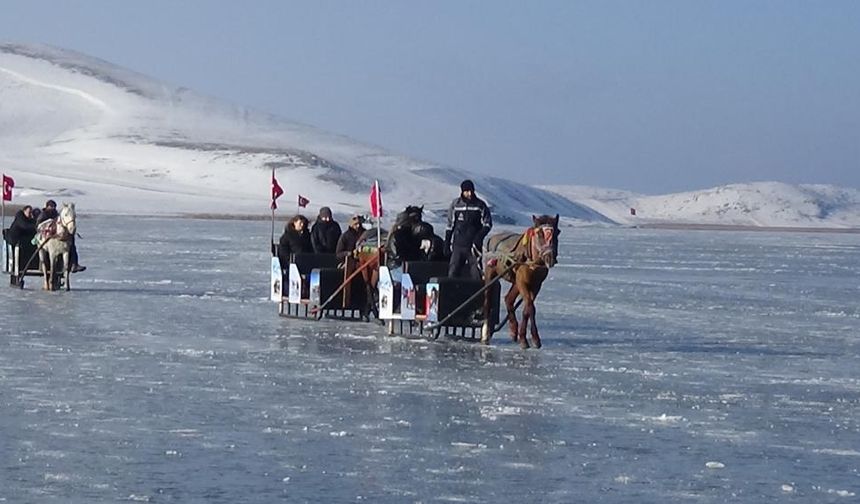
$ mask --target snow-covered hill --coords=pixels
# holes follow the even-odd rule
[[[647,196],[629,192],[578,186],[555,186],[546,188],[598,211],[619,224],[632,224],[671,223],[814,228],[835,228],[860,227],[860,190],[824,185],[792,185],[776,182],[758,182],[754,183],[728,185],[704,190],[656,196]],[[631,215],[630,209],[635,209],[635,215]]]
[[[457,194],[460,180],[474,178],[480,195],[490,203],[499,222],[526,222],[530,213],[558,213],[571,219],[608,222],[602,215],[552,192],[497,178],[476,176],[465,171],[411,159],[341,136],[200,96],[187,89],[173,87],[90,56],[47,46],[0,44],[0,167],[16,177],[16,202],[41,203],[46,196],[78,201],[81,211],[157,214],[194,212],[264,214],[268,211],[271,168],[275,167],[286,193],[280,201],[283,215],[293,211],[298,193],[311,199],[308,214],[324,204],[343,214],[367,210],[367,195],[374,179],[381,181],[386,208],[391,212],[410,204],[421,204],[439,219]]]
[[[78,202],[81,212],[114,212],[132,214],[208,213],[265,215],[268,211],[271,171],[274,166],[286,192],[280,201],[282,217],[294,212],[298,193],[312,200],[305,212],[312,215],[323,204],[342,214],[366,211],[369,188],[375,178],[381,181],[386,207],[390,213],[410,204],[424,204],[432,220],[441,221],[463,178],[475,179],[479,194],[492,205],[498,223],[526,223],[532,213],[561,213],[565,224],[703,223],[708,224],[801,227],[860,227],[860,195],[857,190],[815,185],[795,186],[778,183],[737,184],[707,190],[649,197],[623,191],[579,186],[533,187],[500,178],[480,176],[458,169],[409,158],[335,134],[201,96],[185,88],[177,88],[89,56],[48,46],[0,44],[0,170],[16,178],[15,202],[41,204],[47,197]]]

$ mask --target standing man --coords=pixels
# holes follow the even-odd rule
[[[476,196],[474,184],[471,180],[464,180],[460,186],[461,192],[460,197],[454,200],[449,209],[445,240],[446,249],[450,248],[451,252],[448,275],[452,277],[468,277],[480,279],[481,275],[478,259],[482,249],[484,239],[492,227],[492,218],[488,207],[485,202]]]

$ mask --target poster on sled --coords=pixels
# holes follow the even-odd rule
[[[401,279],[401,303],[400,301],[401,317],[402,320],[414,320],[416,311],[415,303],[416,299],[415,290],[410,274],[404,273]]]
[[[271,260],[270,289],[270,297],[271,301],[278,302],[282,302],[282,285],[283,277],[279,259],[276,257],[272,257]]]
[[[313,269],[310,274],[309,282],[310,286],[310,293],[309,297],[311,304],[317,306],[321,304],[323,300],[321,298],[321,288],[320,269]]]
[[[378,290],[379,298],[379,316],[383,319],[389,319],[393,318],[394,305],[394,285],[388,267],[382,265],[379,270]]]
[[[434,282],[428,282],[426,285],[425,311],[426,315],[426,320],[429,322],[436,322],[439,320],[438,315],[439,284]]]
[[[300,273],[296,265],[294,264],[290,264],[288,278],[289,282],[288,293],[288,302],[294,304],[299,304],[301,301],[301,293],[302,281]]]
[[[8,246],[4,237],[0,242],[2,242],[2,253],[3,267],[3,271],[7,273],[12,272],[13,270],[11,262],[11,257],[8,253]]]

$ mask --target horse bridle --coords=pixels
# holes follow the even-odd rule
[[[77,226],[75,226],[76,217],[72,214],[67,215],[68,219],[64,220],[63,212],[61,212],[57,219],[57,226],[58,230],[57,234],[56,239],[63,241],[66,241],[74,237],[73,236],[75,231],[73,228]],[[59,228],[63,228],[63,234],[59,234]]]
[[[539,259],[544,265],[549,266],[547,258],[555,256],[555,245],[554,241],[555,227],[548,224],[543,224],[528,229],[524,234],[524,240],[528,250],[526,258],[530,263],[537,263]],[[538,257],[533,257],[535,251]]]

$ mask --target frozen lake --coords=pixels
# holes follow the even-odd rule
[[[559,261],[537,303],[544,349],[522,351],[500,332],[489,348],[466,343],[417,341],[383,336],[378,326],[283,320],[267,299],[269,223],[92,217],[79,221],[81,259],[90,269],[73,277],[73,293],[45,293],[32,278],[24,291],[0,287],[0,502],[262,502],[857,502],[860,485],[860,235],[593,229],[564,229]]]

